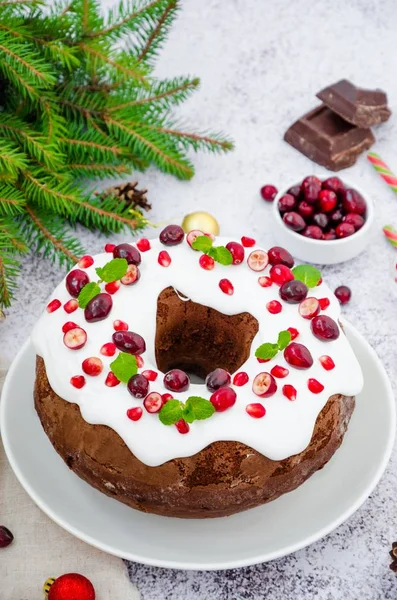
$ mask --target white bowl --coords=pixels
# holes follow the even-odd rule
[[[354,258],[364,250],[370,241],[374,223],[374,209],[372,201],[369,198],[358,186],[347,181],[341,178],[346,187],[355,189],[362,195],[366,202],[367,206],[366,222],[360,230],[354,234],[348,237],[334,240],[317,240],[306,237],[288,228],[284,223],[278,209],[278,200],[289,189],[295,185],[300,185],[300,183],[293,183],[284,191],[277,196],[273,203],[274,236],[280,246],[284,247],[296,258],[306,262],[326,265],[344,262]]]

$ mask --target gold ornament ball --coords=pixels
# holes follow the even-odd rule
[[[205,233],[211,233],[214,235],[219,235],[220,228],[218,223],[216,219],[210,214],[206,212],[199,211],[197,212],[191,213],[185,216],[182,223],[182,227],[185,233],[189,232],[196,229],[203,231]]]

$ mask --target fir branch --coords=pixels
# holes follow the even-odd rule
[[[110,113],[128,108],[141,106],[147,104],[160,104],[160,106],[168,109],[170,105],[169,100],[170,98],[174,105],[178,104],[189,96],[191,92],[198,88],[200,81],[197,77],[187,81],[184,77],[183,80],[180,79],[168,81],[163,81],[158,84],[153,85],[152,94],[148,96],[140,94],[141,97],[112,106],[107,110]]]
[[[28,253],[28,248],[24,240],[18,227],[11,218],[5,219],[0,219],[0,252],[6,252],[11,255],[12,254],[22,255]]]
[[[164,0],[152,0],[152,2],[144,6],[135,12],[131,11],[132,12],[127,11],[127,14],[121,21],[111,24],[106,28],[98,31],[92,32],[87,37],[94,38],[103,37],[116,32],[118,36],[119,35],[124,32],[130,26],[132,26],[133,30],[137,27],[135,23],[138,23],[138,18],[144,14],[150,11],[150,9],[162,4]],[[119,13],[123,13],[126,12],[124,7],[122,3],[120,3],[119,8]]]
[[[10,306],[17,287],[17,278],[19,274],[19,262],[9,256],[1,251],[0,252],[0,307],[6,308]]]
[[[8,183],[3,183],[5,184],[0,184],[0,217],[13,216],[24,212],[25,208],[26,208],[24,195],[14,186]]]
[[[119,62],[114,60],[107,56],[103,53],[98,50],[96,50],[88,45],[83,43],[78,46],[86,52],[86,53],[108,65],[112,66],[118,74],[125,78],[131,77],[140,81],[144,84],[145,79],[140,70],[141,69],[136,69],[128,68],[124,66]]]
[[[147,127],[160,133],[171,135],[179,140],[183,143],[187,143],[189,147],[191,146],[196,151],[202,149],[206,149],[212,151],[227,151],[233,149],[233,144],[230,140],[225,140],[221,134],[203,135],[185,132],[160,126],[150,125],[148,123]]]
[[[160,34],[166,24],[170,24],[175,15],[177,7],[177,0],[171,0],[164,10],[157,23],[151,32],[146,41],[138,56],[138,63],[145,60],[149,52],[154,53],[154,46],[156,41],[156,48],[159,43]]]

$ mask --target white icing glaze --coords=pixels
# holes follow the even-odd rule
[[[32,338],[37,354],[44,358],[50,385],[61,398],[79,405],[83,418],[89,423],[107,425],[115,430],[138,459],[152,467],[174,458],[194,455],[212,442],[232,440],[244,443],[273,460],[281,460],[304,450],[309,444],[318,415],[332,394],[355,395],[362,389],[363,381],[361,368],[343,332],[336,341],[324,342],[313,337],[309,321],[298,314],[298,305],[287,304],[280,299],[278,285],[262,288],[258,283],[258,277],[268,274],[269,267],[259,273],[253,272],[247,264],[224,266],[217,264],[211,272],[199,267],[200,252],[194,252],[186,242],[173,247],[166,247],[154,239],[151,250],[142,253],[141,278],[135,285],[121,287],[112,297],[113,307],[107,319],[94,323],[85,322],[83,310],[79,309],[69,315],[61,308],[52,313],[44,312],[33,330]],[[157,300],[159,292],[171,285],[190,299],[229,315],[248,311],[259,321],[259,331],[252,343],[251,357],[238,369],[249,374],[249,382],[243,387],[233,386],[237,394],[236,404],[230,409],[205,420],[192,423],[189,434],[181,435],[174,426],[164,426],[156,415],[145,412],[139,421],[133,422],[125,415],[128,408],[142,405],[142,401],[132,397],[124,383],[112,388],[104,384],[109,364],[115,357],[104,357],[99,352],[101,346],[112,339],[114,319],[127,321],[130,330],[141,334],[146,342],[147,349],[143,356],[145,363],[143,368],[158,371],[155,360],[154,347]],[[296,341],[308,347],[315,362],[309,370],[297,370],[287,364],[281,352],[268,363],[259,364],[254,355],[256,348],[264,342],[275,342],[280,331],[294,326],[301,334]],[[285,379],[277,379],[278,391],[270,398],[260,398],[252,392],[252,381],[259,372],[269,372],[275,364],[287,367],[290,373]],[[70,319],[86,330],[88,337],[86,345],[81,350],[70,350],[63,343],[62,325]],[[81,362],[89,356],[100,356],[106,368],[96,377],[86,376],[86,384],[80,391],[70,384],[70,377],[82,374]],[[340,304],[325,283],[309,291],[309,295],[330,300],[330,306],[323,312],[337,321],[340,314]],[[191,395],[211,397],[205,385],[191,384],[188,391],[173,395],[184,401]],[[246,413],[246,404],[260,401],[266,408],[265,418],[255,419]],[[92,282],[96,280],[95,267],[102,266],[112,258],[112,254],[104,253],[94,257],[95,263],[86,270]],[[63,304],[70,299],[63,279],[50,298],[58,298]],[[284,384],[291,384],[298,390],[297,400],[292,402],[284,397],[281,390]],[[307,387],[307,378],[315,378],[325,386],[321,394],[312,394]],[[219,289],[219,280],[227,277],[234,285],[234,295],[228,296]],[[166,249],[173,259],[168,268],[158,265],[158,252]],[[267,311],[266,302],[279,299],[284,309],[274,316]],[[318,359],[324,354],[332,356],[336,366],[331,372],[324,369]],[[166,392],[160,372],[158,379],[150,385],[150,391]],[[217,238],[216,245],[226,244],[229,240]],[[245,248],[246,257],[256,248]]]

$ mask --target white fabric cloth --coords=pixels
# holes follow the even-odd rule
[[[0,549],[0,600],[40,600],[44,598],[42,589],[47,577],[57,577],[68,572],[77,572],[85,576],[93,583],[96,593],[96,600],[139,600],[139,593],[129,580],[126,567],[122,560],[93,548],[69,534],[49,519],[33,502],[20,485],[10,468],[0,440],[0,524],[8,527],[14,536],[14,541],[7,549]],[[0,356],[0,391],[6,374],[6,367]]]

